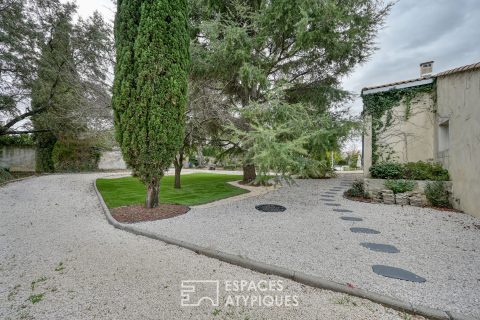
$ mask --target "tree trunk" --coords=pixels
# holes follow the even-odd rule
[[[174,188],[179,189],[181,188],[181,174],[182,166],[179,166],[175,165],[175,175]]]
[[[243,165],[243,182],[245,183],[249,183],[255,180],[256,179],[256,175],[255,166],[252,164],[245,164],[247,165]]]
[[[198,167],[203,168],[205,165],[205,157],[203,155],[203,148],[200,144],[197,148],[197,153]]]
[[[159,179],[155,177],[156,178],[152,178],[151,182],[149,183],[147,187],[146,206],[147,209],[158,207],[159,203],[159,192],[160,190]]]
[[[175,158],[174,161],[175,173],[174,188],[179,189],[181,188],[181,171],[183,167],[183,152],[179,152]]]

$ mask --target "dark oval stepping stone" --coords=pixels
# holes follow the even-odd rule
[[[360,243],[360,245],[373,251],[379,252],[392,253],[397,253],[401,251],[393,245],[382,244],[374,243],[363,242],[365,243]]]
[[[354,233],[358,233],[373,234],[379,234],[380,232],[376,230],[368,228],[357,227],[353,227],[349,229],[351,230],[350,231]]]
[[[333,211],[340,212],[346,212],[344,213],[349,212],[354,212],[351,210],[339,208],[334,208]]]
[[[256,209],[263,212],[282,212],[286,210],[287,209],[283,206],[274,204],[263,204],[255,206]]]
[[[350,221],[363,221],[363,219],[361,218],[355,217],[351,217],[345,216],[340,218],[343,220]]]
[[[340,206],[340,204],[336,203],[329,202],[331,203],[329,203],[328,202],[324,203],[325,205],[330,206]]]
[[[421,283],[426,282],[426,279],[411,272],[403,269],[389,266],[381,265],[374,265],[375,266],[372,266],[373,271],[377,274],[385,277],[408,281]]]
[[[334,195],[338,193],[334,192],[328,191],[324,193],[327,194]]]
[[[335,197],[332,195],[323,194],[322,196],[321,194],[322,197],[333,198]]]

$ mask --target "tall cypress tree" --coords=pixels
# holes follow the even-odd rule
[[[187,83],[189,60],[189,36],[187,22],[187,0],[151,0],[141,1],[121,0],[118,5],[115,33],[117,50],[117,60],[114,96],[116,134],[126,162],[147,186],[146,208],[158,207],[159,197],[159,184],[164,172],[170,165],[183,140],[184,124],[184,113],[187,97]]]
[[[54,26],[51,39],[43,46],[38,68],[37,77],[32,87],[32,110],[46,109],[46,111],[35,115],[32,119],[33,124],[36,131],[35,135],[36,149],[36,172],[54,172],[54,164],[52,158],[52,153],[59,132],[64,132],[77,125],[73,125],[68,117],[68,112],[75,100],[75,93],[80,89],[76,87],[77,72],[76,74],[70,35],[72,30],[70,13],[66,12],[60,16]]]

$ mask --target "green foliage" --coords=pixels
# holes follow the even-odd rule
[[[451,208],[452,206],[449,200],[449,196],[447,191],[445,189],[444,185],[445,184],[440,181],[435,181],[427,183],[425,190],[425,194],[430,203],[434,206],[438,207],[442,207]]]
[[[45,110],[33,116],[32,120],[35,130],[50,130],[47,132],[39,132],[34,135],[36,143],[36,172],[54,172],[54,164],[52,158],[52,152],[59,132],[73,132],[76,127],[77,123],[72,122],[69,116],[72,107],[77,103],[78,96],[76,93],[81,89],[75,86],[78,84],[76,71],[74,67],[73,51],[70,44],[72,29],[70,12],[67,12],[59,17],[50,41],[44,45],[38,66],[37,78],[33,84],[32,91],[32,109],[37,111],[44,109]]]
[[[404,178],[412,180],[428,180],[449,181],[449,175],[448,170],[444,169],[439,163],[435,163],[419,161],[417,162],[411,162],[404,164]]]
[[[415,186],[415,182],[410,180],[387,180],[385,183],[385,187],[393,191],[394,194],[407,192],[409,191],[413,191],[413,190]]]
[[[67,139],[63,139],[56,142],[52,152],[52,158],[54,165],[56,171],[67,172],[92,171],[97,170],[100,157],[100,153],[96,147],[88,140]]]
[[[352,183],[352,187],[345,191],[345,195],[351,197],[365,197],[364,183],[363,180],[356,180]]]
[[[33,136],[29,134],[21,134],[19,135],[6,135],[0,136],[0,146],[33,146],[35,143],[33,139]]]
[[[387,179],[396,179],[419,180],[428,180],[449,181],[449,174],[446,169],[442,168],[441,164],[428,162],[419,161],[417,162],[412,162],[404,164],[393,162],[380,162],[371,166],[369,170],[372,178]]]
[[[327,151],[339,150],[342,143],[357,124],[340,109],[349,97],[349,93],[340,88],[340,80],[374,51],[374,36],[391,6],[372,0],[339,4],[336,0],[316,1],[308,0],[292,1],[288,0],[272,1],[261,0],[243,1],[236,0],[218,1],[195,0],[194,5],[195,11],[192,15],[192,79],[196,81],[210,79],[207,89],[227,96],[223,100],[229,109],[232,126],[222,132],[221,142],[229,141],[229,150],[242,158],[244,165],[253,163],[263,172],[268,168],[285,177],[305,166],[303,159],[308,158],[318,161],[325,160]],[[271,93],[276,90],[282,90],[282,102],[278,117],[268,115],[272,105],[278,105],[278,100]],[[297,108],[303,110],[309,109],[303,123],[298,121],[295,128],[289,118],[299,115],[293,109]],[[270,120],[263,118],[257,113],[253,118],[247,112],[238,109],[253,109],[264,113]]]
[[[57,137],[51,132],[44,132],[35,134],[34,138],[36,143],[36,167],[35,172],[54,172],[55,168],[54,162],[52,158],[52,154],[55,144],[57,141]]]
[[[184,116],[187,93],[187,74],[189,66],[189,36],[187,26],[187,0],[132,1],[118,1],[115,31],[117,55],[115,75],[113,105],[115,113],[116,135],[126,162],[136,173],[143,182],[149,183],[162,177],[165,171],[170,165],[183,140],[184,128]]]
[[[173,184],[174,176],[165,176],[161,181],[161,185],[162,195],[161,202],[169,204],[198,205],[249,192],[244,189],[233,186],[226,182],[242,180],[242,177],[238,175],[231,175],[207,173],[196,173],[182,176],[182,189],[174,189]],[[126,178],[104,179],[97,179],[97,186],[109,208],[144,203],[146,189],[144,184],[136,178],[132,177],[124,177]]]
[[[300,162],[297,166],[295,173],[300,178],[308,179],[306,178],[318,179],[330,177],[334,176],[335,174],[329,162],[325,160],[317,160],[309,158],[299,158]]]
[[[245,158],[253,160],[258,171],[258,176],[268,176],[271,172],[275,173],[277,179],[291,180],[291,175],[298,175],[302,177],[322,178],[331,172],[327,161],[317,160],[308,150],[311,141],[316,138],[323,127],[322,123],[327,125],[331,119],[323,115],[319,115],[313,111],[313,108],[301,103],[292,104],[284,99],[282,90],[276,90],[267,96],[267,103],[253,103],[240,110],[240,114],[251,124],[247,129],[239,129],[232,124],[231,128],[233,139],[239,145],[246,150]]]
[[[16,0],[2,0],[0,7],[0,35],[2,46],[0,53],[1,68],[0,81],[2,88],[0,95],[0,110],[3,122],[0,126],[0,136],[11,133],[27,133],[32,131],[31,127],[17,125],[22,121],[28,120],[33,116],[37,116],[35,129],[60,131],[76,124],[83,126],[85,119],[91,121],[98,116],[97,112],[105,116],[110,113],[107,107],[110,99],[108,75],[112,60],[110,54],[112,50],[109,26],[96,11],[88,20],[72,19],[76,14],[76,5],[72,2],[56,0],[41,1],[33,0],[20,1]],[[77,112],[68,112],[74,109],[81,110],[81,118]],[[48,112],[49,116],[42,121],[43,114]]]
[[[33,294],[29,296],[28,300],[33,304],[35,304],[43,300],[44,296],[44,293],[39,293],[41,294]]]
[[[404,172],[402,164],[397,163],[393,162],[380,162],[382,163],[377,163],[371,166],[369,170],[370,174],[372,178],[387,179],[400,179],[404,177]]]
[[[411,101],[420,94],[427,93],[432,94],[434,86],[432,83],[420,86],[400,89],[396,89],[370,94],[362,94],[364,109],[364,114],[372,116],[372,162],[375,163],[380,160],[382,153],[378,144],[378,135],[385,131],[391,126],[393,117],[392,110],[399,105],[403,101],[406,107],[405,114],[405,120],[408,120],[411,114]]]
[[[14,178],[10,173],[8,169],[0,167],[0,183],[1,183],[5,182]]]

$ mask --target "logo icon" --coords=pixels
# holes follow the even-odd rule
[[[212,306],[219,306],[219,294],[220,284],[218,280],[183,280],[181,284],[181,306],[200,306],[203,302],[208,303],[210,302]]]

